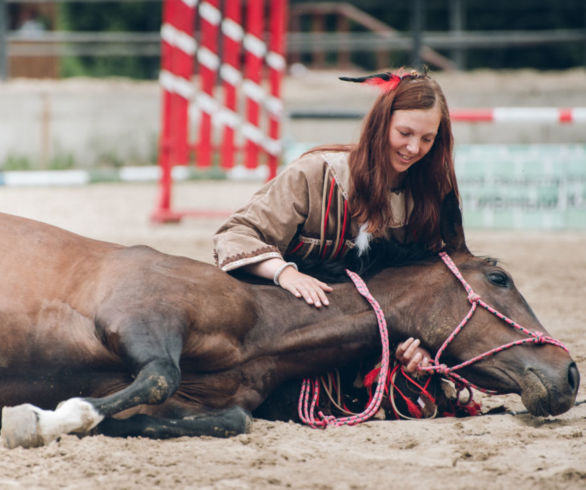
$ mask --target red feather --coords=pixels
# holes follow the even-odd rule
[[[392,73],[387,81],[381,77],[376,77],[368,78],[364,83],[375,86],[386,92],[393,90],[397,87],[402,78]]]
[[[388,72],[362,77],[351,78],[353,77],[340,77],[340,80],[353,82],[358,83],[363,83],[369,85],[375,86],[385,92],[387,92],[395,89],[398,85],[402,79],[402,77],[398,75]]]

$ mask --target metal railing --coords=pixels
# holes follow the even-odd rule
[[[372,26],[372,19],[354,7],[340,2],[323,2],[314,5],[332,9],[367,28],[369,32],[289,32],[287,36],[287,52],[291,57],[303,54],[322,55],[327,53],[378,52],[411,52],[416,66],[420,60],[445,69],[457,67],[464,51],[470,49],[492,49],[501,47],[521,47],[570,43],[582,43],[586,53],[586,29],[545,30],[535,31],[467,31],[461,29],[461,23],[454,22],[450,31],[444,32],[418,31],[416,24],[409,32],[399,32],[381,23]],[[50,0],[0,0],[0,79],[5,80],[9,77],[9,57],[55,56],[59,57],[74,56],[126,56],[159,57],[161,40],[159,32],[81,32],[49,31],[30,34],[8,30],[7,5],[13,3],[57,3],[76,2],[80,3],[131,2],[143,1],[158,2],[162,0]],[[437,53],[436,49],[451,50],[455,62]],[[458,10],[454,10],[454,18],[458,18]]]
[[[82,55],[105,56],[159,56],[161,38],[159,32],[95,32],[49,31],[32,36],[10,33],[6,36],[9,56],[61,56]],[[530,46],[576,42],[586,42],[586,30],[570,30],[526,31],[479,31],[471,32],[463,31],[455,35],[448,32],[425,32],[422,37],[423,44],[433,49],[451,49],[458,48],[491,49],[497,47],[511,47]],[[391,38],[381,38],[377,33],[321,33],[289,32],[287,39],[288,53],[295,54],[317,52],[335,52],[339,50],[358,52],[385,49],[393,51],[410,51],[414,43],[411,34],[397,34]]]
[[[161,37],[159,32],[80,32],[49,31],[28,37],[18,34],[11,34],[7,36],[10,56],[28,57],[33,56],[95,56],[99,57],[106,56],[160,56]]]
[[[586,30],[575,30],[517,31],[462,31],[456,34],[448,32],[424,32],[422,36],[422,45],[435,49],[451,49],[460,48],[489,49],[497,47],[511,47],[530,46],[576,42],[586,42]],[[413,37],[409,34],[397,34],[391,38],[382,38],[376,33],[313,33],[296,32],[288,34],[288,53],[303,53],[313,51],[335,52],[337,50],[345,50],[357,52],[384,49],[396,51],[408,51],[412,49],[413,43]]]

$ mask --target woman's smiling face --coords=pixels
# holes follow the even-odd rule
[[[390,134],[391,164],[393,169],[399,174],[405,172],[414,164],[426,155],[432,147],[439,128],[441,117],[441,112],[437,104],[429,109],[397,110],[393,112],[390,125]]]

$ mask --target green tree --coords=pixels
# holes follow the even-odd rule
[[[150,2],[134,2],[74,3],[63,3],[60,7],[59,29],[68,31],[109,32],[159,32],[161,24],[162,2]],[[157,78],[160,64],[160,57],[147,56],[85,56],[67,57],[62,62],[62,75],[66,77],[73,76],[90,76],[94,77],[115,76],[128,77],[140,79],[152,79]]]

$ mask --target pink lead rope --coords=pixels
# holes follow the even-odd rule
[[[497,391],[481,388],[454,372],[495,354],[518,345],[531,344],[552,344],[568,352],[567,348],[559,341],[541,332],[533,332],[518,324],[489,305],[481,299],[463,277],[459,270],[447,253],[441,251],[440,256],[445,264],[460,282],[466,290],[471,307],[462,321],[449,336],[438,350],[430,366],[421,368],[431,374],[437,373],[453,381],[456,385],[459,394],[464,388],[470,392],[470,401],[472,397],[471,388],[490,394],[497,394]],[[319,400],[319,379],[303,379],[298,405],[298,413],[302,422],[314,428],[324,428],[330,426],[355,425],[369,419],[378,412],[383,399],[385,382],[388,373],[390,362],[390,351],[387,325],[380,305],[370,293],[365,283],[356,273],[346,270],[347,274],[355,285],[358,291],[372,306],[377,318],[382,346],[381,368],[378,376],[377,387],[370,403],[362,413],[350,416],[338,418],[325,415],[320,410],[316,418],[315,410]],[[451,367],[440,363],[440,358],[447,347],[466,325],[479,305],[515,329],[525,334],[527,338],[516,340],[490,350],[471,359]],[[313,396],[311,392],[311,386],[313,382]]]
[[[390,360],[390,349],[387,325],[382,309],[377,301],[370,293],[366,285],[360,276],[352,271],[346,270],[347,274],[353,282],[359,292],[371,305],[375,313],[378,323],[382,346],[381,368],[378,377],[378,383],[372,400],[362,413],[350,416],[338,418],[324,415],[322,411],[318,411],[318,417],[315,416],[315,409],[319,399],[319,379],[313,379],[313,396],[310,395],[312,380],[308,379],[303,380],[298,406],[298,413],[302,422],[314,428],[324,428],[329,426],[355,425],[369,419],[378,412],[383,399],[385,382],[389,370]],[[311,397],[311,404],[308,403]]]

